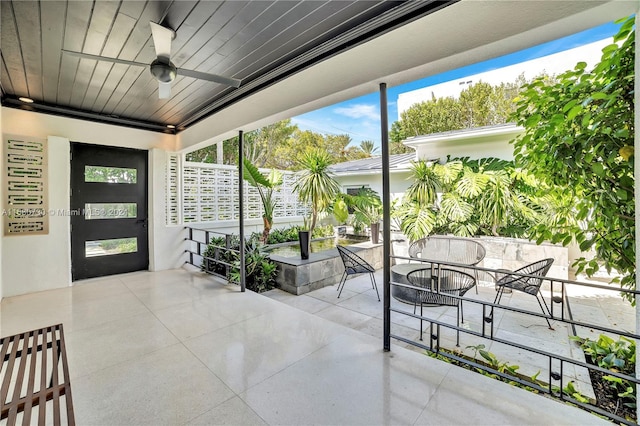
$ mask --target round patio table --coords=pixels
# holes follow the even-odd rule
[[[428,264],[420,263],[410,263],[408,264],[398,264],[391,267],[391,281],[406,284],[410,284],[406,276],[411,272],[420,269],[429,268]],[[416,302],[416,297],[418,297],[418,291],[404,287],[392,285],[391,291],[391,295],[397,300],[404,303],[411,304],[420,303],[419,298]]]

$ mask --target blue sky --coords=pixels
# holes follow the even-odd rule
[[[604,39],[616,35],[619,25],[610,23],[560,39],[539,45],[514,53],[428,77],[398,86],[388,88],[389,112],[389,124],[397,119],[397,99],[399,94],[448,81],[522,62],[573,48]],[[353,140],[352,145],[357,145],[363,140],[372,140],[378,147],[380,143],[379,93],[375,92],[301,115],[292,118],[293,123],[297,124],[300,129],[326,134],[348,134]]]

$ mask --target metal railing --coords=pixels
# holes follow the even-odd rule
[[[550,298],[550,315],[544,313],[478,299],[476,295],[466,296],[459,296],[449,292],[440,293],[440,289],[437,285],[430,290],[402,282],[390,280],[392,296],[394,288],[403,288],[407,291],[416,291],[416,297],[426,291],[444,295],[448,298],[459,299],[460,304],[464,303],[468,312],[470,305],[481,312],[480,325],[476,323],[476,330],[437,318],[438,313],[431,312],[428,308],[422,310],[422,316],[415,308],[421,303],[416,300],[413,312],[389,306],[389,312],[414,318],[421,323],[419,340],[415,340],[393,333],[394,323],[391,324],[390,337],[454,361],[522,385],[561,400],[569,402],[582,408],[623,424],[635,424],[634,422],[613,413],[608,412],[590,403],[579,400],[562,391],[568,383],[565,373],[569,366],[595,371],[627,381],[637,388],[640,380],[634,376],[600,367],[588,362],[532,345],[530,339],[525,338],[520,341],[510,340],[508,336],[514,337],[514,333],[506,333],[507,337],[496,332],[496,317],[501,312],[528,318],[546,325],[544,319],[565,325],[570,335],[577,336],[580,327],[603,334],[634,339],[640,339],[638,334],[609,326],[575,318],[570,305],[570,290],[581,288],[616,293],[616,297],[622,294],[629,299],[636,299],[640,291],[605,285],[509,272],[512,275],[525,278],[542,278],[544,284],[540,291],[543,297]],[[513,373],[506,369],[498,369],[493,365],[479,361],[475,358],[467,357],[454,348],[442,348],[441,343],[444,334],[443,329],[474,337],[501,344],[547,358],[547,372],[533,377]],[[436,278],[441,267],[445,267],[467,271],[476,275],[481,272],[493,277],[506,271],[448,262],[434,261],[392,255],[392,259],[410,261],[419,267],[418,262],[428,264]],[[422,321],[426,324],[424,333],[426,337],[422,340]],[[574,345],[578,351],[579,344],[570,340],[569,345]],[[571,340],[568,334],[565,339]],[[521,293],[514,289],[513,293]]]
[[[204,272],[226,279],[228,278],[230,268],[237,266],[228,262],[227,253],[233,253],[238,260],[240,256],[240,251],[233,248],[233,237],[237,238],[237,235],[227,234],[205,229],[190,227],[185,227],[188,231],[188,235],[185,239],[191,246],[184,251],[188,256],[187,263],[199,268]],[[212,245],[211,242],[215,235],[223,236],[224,241],[224,245]],[[214,250],[212,255],[207,256],[207,250],[211,246]]]

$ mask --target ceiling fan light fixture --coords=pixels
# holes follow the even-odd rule
[[[150,71],[153,76],[160,82],[164,83],[168,83],[172,81],[176,78],[177,74],[177,70],[175,66],[172,62],[167,63],[156,59],[151,63],[150,67]]]

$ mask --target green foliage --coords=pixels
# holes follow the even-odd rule
[[[275,228],[271,230],[266,244],[276,244],[288,242],[298,241],[298,232],[303,228],[299,226],[293,226],[286,228]],[[316,226],[312,234],[312,238],[317,238],[330,237],[335,235],[334,227],[329,224],[324,226]],[[259,234],[254,234],[252,238],[259,239]]]
[[[290,119],[286,119],[261,128],[256,130],[244,133],[244,157],[257,167],[261,167],[282,169],[277,162],[273,161],[276,147],[286,144],[298,129],[296,125],[292,125]],[[187,161],[210,163],[218,163],[216,145],[212,145],[187,154],[186,157]],[[238,137],[234,137],[225,141],[223,147],[223,158],[221,163],[234,165],[238,164]]]
[[[512,162],[490,158],[472,161],[467,158],[452,160],[443,165],[435,163],[416,162],[412,165],[413,183],[407,191],[402,204],[393,209],[392,216],[400,220],[402,231],[413,241],[435,233],[463,236],[484,235],[497,235],[513,237],[525,237],[529,230],[544,219],[543,211],[550,199],[537,196],[538,181],[529,173],[514,166]]]
[[[276,264],[260,251],[260,246],[258,242],[257,236],[253,236],[245,243],[245,280],[246,288],[259,293],[275,288]],[[234,235],[231,240],[230,249],[225,248],[226,239],[222,237],[216,237],[212,238],[204,253],[204,257],[216,258],[232,265],[227,272],[227,266],[204,259],[201,268],[210,272],[215,272],[221,275],[226,275],[229,282],[238,284],[240,281],[239,254],[233,250],[239,250],[240,246],[240,242],[238,237]]]
[[[636,352],[636,345],[634,340],[623,337],[617,340],[605,335],[600,335],[596,341],[591,340],[587,338],[573,337],[573,339],[579,342],[586,355],[590,357],[592,363],[606,369],[631,376],[635,376]],[[631,382],[623,378],[610,375],[606,375],[602,378],[609,383],[611,391],[618,397],[623,404],[629,407],[636,407],[636,386]]]
[[[313,236],[313,231],[316,225],[319,214],[327,210],[332,203],[339,192],[340,186],[329,171],[329,167],[331,164],[331,159],[327,151],[318,149],[314,149],[306,152],[300,163],[302,167],[294,186],[294,191],[298,193],[300,200],[311,204],[311,222],[309,229]]]
[[[468,346],[467,349],[474,349],[474,357],[475,359],[478,353],[485,360],[489,367],[501,373],[505,374],[509,374],[515,377],[518,373],[519,365],[512,365],[505,361],[500,361],[494,354],[490,352],[485,350],[485,344],[480,344],[475,346]]]
[[[273,196],[273,192],[282,184],[283,180],[282,174],[279,171],[272,169],[268,176],[264,176],[248,159],[244,159],[243,179],[258,190],[263,206],[264,230],[262,236],[261,241],[266,242],[273,223],[273,214],[278,202]]]
[[[334,204],[334,217],[336,214],[336,204],[343,200],[345,208],[341,207],[338,211],[342,216],[350,211],[353,213],[350,219],[350,223],[359,230],[374,223],[378,223],[382,217],[382,202],[377,192],[367,187],[361,187],[355,195],[344,194],[340,194]]]
[[[365,140],[360,143],[359,147],[361,151],[369,157],[370,157],[377,154],[378,149],[375,145],[373,141],[369,140]]]
[[[615,340],[608,336],[604,335],[600,335],[598,340],[594,341],[587,338],[583,339],[579,338],[573,338],[580,342],[585,354],[589,355],[593,363],[603,368],[612,369],[618,371],[627,371],[633,374],[634,370],[636,356],[635,347],[635,342],[622,336],[619,340]]]
[[[260,251],[258,243],[255,239],[251,239],[246,243],[245,250],[245,278],[246,288],[259,293],[267,291],[276,287],[275,278],[277,265],[267,257],[268,256]],[[239,258],[235,263],[235,265],[231,270],[228,278],[230,282],[238,284],[240,280]]]
[[[390,132],[390,154],[412,152],[400,142],[409,137],[453,130],[507,123],[510,115],[515,109],[514,100],[518,94],[519,88],[525,81],[521,75],[515,82],[493,86],[487,83],[481,82],[472,85],[462,91],[458,99],[452,97],[440,98],[435,98],[412,106],[401,114],[400,120],[393,123]]]
[[[579,259],[576,263],[577,271],[592,275],[602,264],[609,272],[614,269],[621,273],[620,285],[634,289],[636,283],[635,244],[635,209],[633,164],[634,142],[634,76],[635,34],[633,17],[625,19],[618,34],[614,38],[615,43],[604,48],[600,62],[589,73],[584,62],[578,63],[575,68],[558,76],[554,83],[539,78],[526,85],[517,102],[517,109],[513,116],[526,130],[513,142],[516,162],[531,171],[534,175],[548,184],[549,193],[564,191],[561,196],[554,195],[561,203],[553,214],[557,216],[554,221],[537,226],[534,230],[538,240],[547,239],[565,244],[575,241],[583,251],[594,249],[596,259]]]

